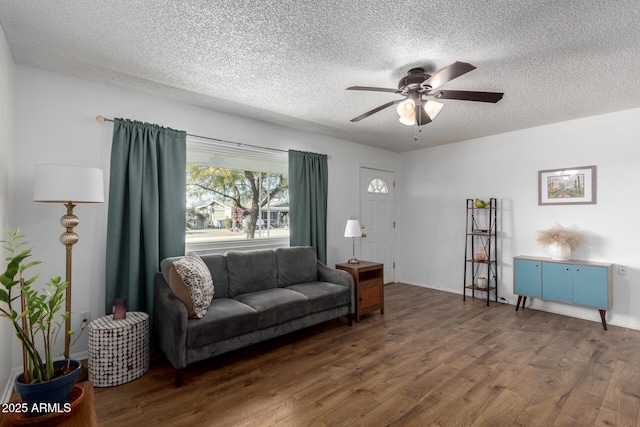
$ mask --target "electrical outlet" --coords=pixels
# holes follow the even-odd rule
[[[618,274],[622,276],[626,276],[627,272],[626,266],[622,265],[618,265]]]
[[[78,326],[81,331],[83,324],[85,328],[87,327],[90,321],[90,311],[80,312],[78,319],[79,324]]]

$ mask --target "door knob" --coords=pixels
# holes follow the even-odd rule
[[[367,236],[367,234],[363,232],[361,236],[362,238],[366,238]]]

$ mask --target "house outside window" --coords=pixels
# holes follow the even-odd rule
[[[277,246],[289,243],[288,165],[286,152],[243,146],[235,146],[190,136],[187,140],[187,199],[186,238],[187,250],[228,249],[257,246]]]

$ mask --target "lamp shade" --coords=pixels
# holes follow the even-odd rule
[[[404,124],[402,125],[407,125],[411,126],[415,125],[416,121],[415,119],[415,115],[410,118],[402,117],[399,118],[400,123]]]
[[[396,109],[399,116],[399,120],[402,124],[407,125],[415,125],[415,102],[412,98],[408,98],[398,104]]]
[[[33,201],[40,202],[63,203],[73,202],[74,203],[104,203],[103,172],[101,169],[91,167],[55,164],[39,164],[35,166],[34,176]]]
[[[358,220],[348,220],[346,226],[345,230],[344,237],[361,237],[362,233],[359,222]]]
[[[434,101],[430,100],[425,103],[424,107],[423,107],[428,116],[433,120],[440,112],[444,105],[444,104]]]
[[[415,115],[414,111],[415,109],[415,102],[412,98],[408,98],[403,101],[399,103],[396,108],[397,112],[400,117],[410,118],[410,117]]]

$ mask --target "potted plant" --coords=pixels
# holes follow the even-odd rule
[[[39,274],[25,278],[25,271],[41,262],[28,260],[31,256],[32,248],[25,248],[24,237],[17,228],[14,232],[6,230],[7,240],[2,241],[4,248],[8,253],[5,270],[0,276],[0,317],[7,319],[11,324],[23,348],[23,372],[16,377],[14,384],[23,401],[22,411],[34,416],[49,412],[62,411],[68,412],[68,405],[75,381],[81,371],[80,362],[73,360],[54,360],[57,337],[63,329],[64,321],[70,313],[62,311],[67,283],[59,277],[51,278],[42,290],[38,291],[31,287],[37,279]]]
[[[572,250],[578,249],[583,241],[583,236],[577,231],[568,229],[556,223],[554,226],[548,229],[538,231],[537,242],[542,245],[548,248],[549,254],[552,259],[563,260],[569,259]]]

